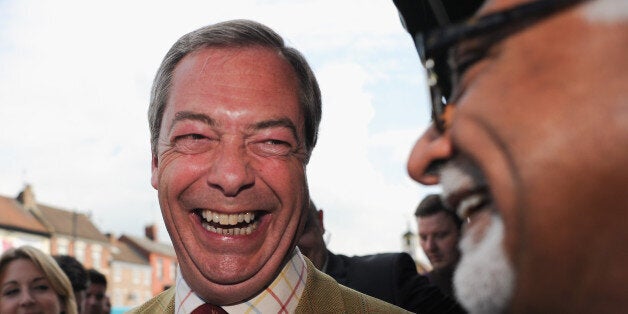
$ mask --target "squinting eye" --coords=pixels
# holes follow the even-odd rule
[[[46,291],[50,288],[46,285],[37,285],[39,286],[35,286],[34,289],[37,290],[42,291]]]
[[[292,146],[290,143],[283,141],[274,139],[270,139],[264,141],[256,142],[249,144],[250,149],[256,154],[266,157],[277,156],[286,156],[292,152]]]
[[[187,135],[177,136],[173,141],[173,145],[176,150],[181,153],[186,154],[196,154],[200,153],[205,152],[211,148],[215,141],[203,135],[199,134],[185,134]]]
[[[19,290],[17,289],[8,289],[10,290],[3,291],[2,295],[5,296],[12,296],[18,294]]]

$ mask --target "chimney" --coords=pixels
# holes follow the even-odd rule
[[[110,245],[110,249],[112,254],[118,254],[120,253],[120,249],[118,245],[119,245],[118,240],[113,233],[106,233],[105,236],[106,236],[108,240]],[[111,260],[114,258],[111,254],[109,258]]]
[[[145,234],[146,238],[150,239],[151,241],[156,242],[157,240],[157,228],[155,224],[152,224],[145,227]]]
[[[49,231],[51,231],[55,229],[50,225],[41,212],[37,205],[34,193],[32,188],[30,184],[27,184],[24,188],[15,199],[22,205],[23,209],[29,212],[43,224],[44,224]]]
[[[26,185],[23,191],[20,192],[17,198],[17,201],[21,203],[26,210],[32,211],[37,210],[37,207],[34,194],[30,185]]]
[[[105,237],[106,236],[108,240],[111,245],[117,245],[117,239],[113,233],[105,233]]]

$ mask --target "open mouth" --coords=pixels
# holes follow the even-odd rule
[[[473,191],[469,191],[458,193],[453,193],[447,198],[447,202],[455,212],[463,221],[469,219],[472,215],[481,210],[490,202],[485,189],[481,188]]]
[[[259,220],[267,213],[263,211],[255,211],[232,214],[227,214],[215,212],[205,209],[196,209],[195,212],[201,219],[201,224],[207,231],[223,235],[248,235],[255,231],[259,224]]]
[[[440,182],[443,189],[443,200],[447,207],[460,217],[464,221],[468,222],[471,217],[491,204],[491,199],[489,190],[483,175],[468,159],[459,157],[448,164],[448,166],[442,168]]]

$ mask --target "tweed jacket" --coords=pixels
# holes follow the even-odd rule
[[[307,264],[307,279],[304,291],[295,313],[410,313],[408,311],[348,288],[339,284],[332,278],[318,270],[314,266],[307,258],[304,258]],[[127,313],[140,313],[144,314],[161,313],[174,313],[175,285],[169,289],[156,296],[142,305]]]

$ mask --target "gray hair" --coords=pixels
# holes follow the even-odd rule
[[[299,99],[305,122],[305,146],[307,153],[306,162],[316,144],[321,116],[321,97],[319,87],[313,72],[302,54],[295,49],[286,46],[282,37],[265,25],[249,20],[232,20],[203,27],[184,35],[173,45],[164,58],[158,70],[152,86],[148,116],[151,135],[151,147],[153,156],[157,156],[157,147],[161,125],[172,81],[173,72],[178,63],[187,55],[199,49],[214,47],[222,48],[227,47],[241,47],[260,46],[274,49],[290,63],[299,81]]]

